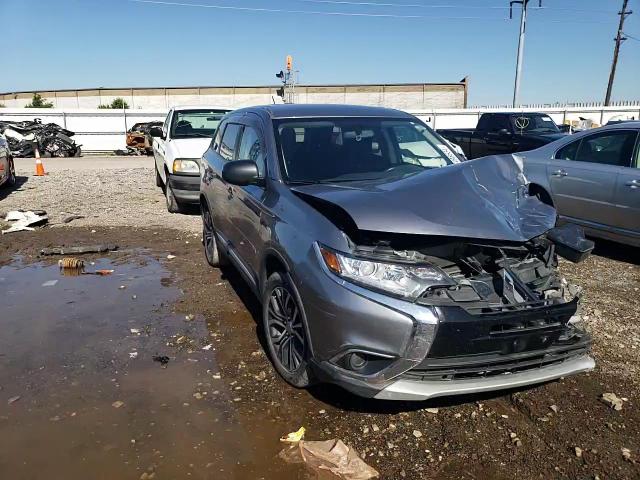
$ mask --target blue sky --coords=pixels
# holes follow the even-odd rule
[[[169,2],[246,8],[250,10],[224,9],[136,2],[129,0],[0,0],[0,16],[2,20],[4,63],[0,76],[0,92],[36,89],[111,87],[276,84],[274,73],[280,69],[287,54],[292,54],[302,83],[455,82],[468,75],[470,79],[469,105],[508,104],[512,97],[520,8],[515,8],[513,21],[508,20],[508,0],[241,0],[165,0]],[[523,102],[584,101],[603,100],[610,68],[621,0],[543,0],[543,9],[536,9],[538,0],[531,0],[527,33],[521,97]],[[625,32],[635,37],[623,43],[613,94],[613,100],[640,100],[640,0],[630,0],[631,9],[637,11],[626,20]],[[392,16],[378,17],[257,11],[249,9],[326,12]]]

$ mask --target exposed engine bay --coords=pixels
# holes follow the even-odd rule
[[[585,239],[581,229],[573,225],[566,225],[551,230],[543,235],[521,244],[517,244],[459,239],[426,239],[410,235],[387,235],[374,232],[360,232],[359,244],[353,250],[355,254],[385,261],[419,263],[426,263],[441,269],[446,275],[447,281],[428,289],[418,301],[434,305],[455,305],[482,313],[501,310],[508,306],[538,306],[562,303],[572,300],[579,292],[579,287],[567,283],[557,270],[559,254],[574,262],[583,260],[593,248],[593,242]]]

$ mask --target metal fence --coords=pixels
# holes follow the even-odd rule
[[[151,110],[55,109],[24,109],[0,108],[0,120],[20,121],[40,118],[43,123],[55,123],[76,133],[74,138],[85,152],[99,152],[112,151],[125,148],[125,132],[137,122],[164,121],[167,110]],[[579,107],[564,106],[550,107],[502,108],[498,107],[488,108],[415,110],[408,110],[433,128],[439,129],[452,128],[474,128],[481,114],[485,112],[498,111],[523,112],[545,112],[558,124],[576,123],[585,118],[595,126],[604,125],[610,120],[623,119],[640,119],[640,102],[630,102],[634,105]]]

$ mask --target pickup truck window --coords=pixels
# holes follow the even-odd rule
[[[241,126],[238,124],[229,123],[226,127],[224,132],[220,146],[219,153],[225,160],[230,161],[235,159],[235,154],[237,146],[237,141]]]
[[[259,175],[262,179],[264,176],[265,164],[263,150],[259,136],[255,129],[249,126],[245,126],[243,131],[239,149],[238,158],[240,160],[251,160],[255,162],[258,168]]]
[[[484,123],[486,127],[482,128],[478,127],[478,130],[485,130],[491,132],[497,132],[501,130],[506,130],[510,132],[512,131],[511,123],[508,116],[504,115],[492,115],[487,117],[487,121]],[[485,117],[483,116],[481,120]]]
[[[175,111],[171,126],[170,136],[175,139],[186,138],[192,138],[205,137],[212,138],[222,118],[226,112],[217,110],[204,109],[198,110]]]
[[[547,115],[535,114],[517,114],[510,117],[513,128],[517,133],[525,132],[532,133],[561,133],[554,121]]]
[[[403,119],[353,118],[328,118],[320,119],[280,120],[274,122],[282,168],[288,183],[326,183],[406,177],[428,169],[446,166],[453,163],[437,146],[441,142],[424,126],[414,121]]]

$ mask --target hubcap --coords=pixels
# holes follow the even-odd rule
[[[287,371],[292,372],[298,369],[304,360],[305,352],[305,338],[301,314],[296,302],[291,293],[282,287],[276,287],[272,292],[269,298],[268,313],[268,334],[278,359],[281,364]]]
[[[205,252],[208,258],[212,257],[215,245],[214,246],[214,241],[213,224],[210,212],[207,210],[203,210],[203,237]]]

